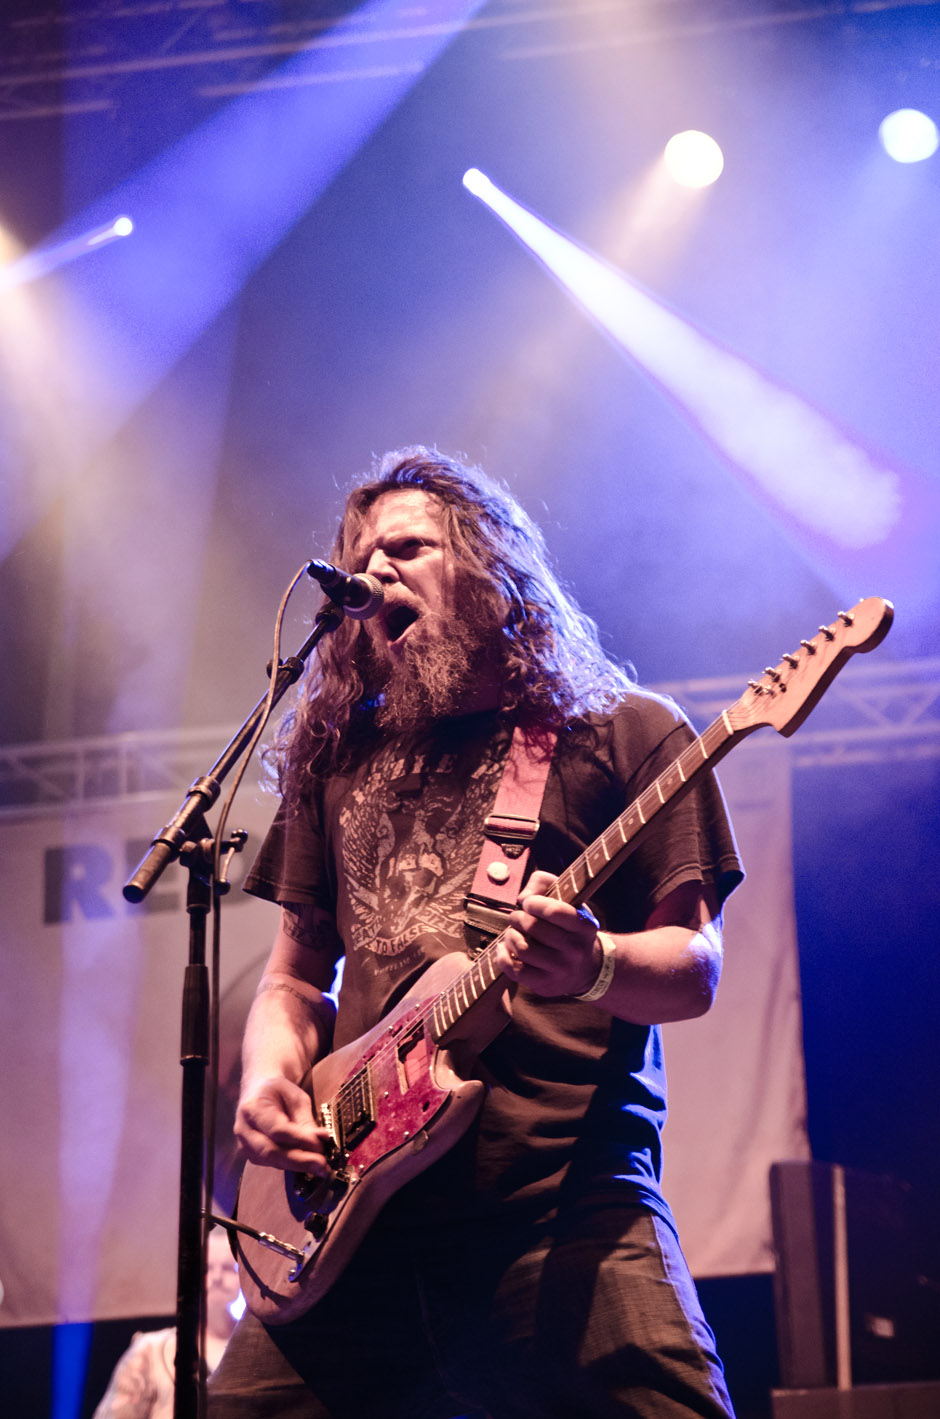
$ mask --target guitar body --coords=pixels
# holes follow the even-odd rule
[[[326,1189],[305,1175],[247,1163],[240,1183],[237,1218],[307,1253],[302,1264],[240,1233],[236,1234],[241,1287],[250,1310],[268,1325],[288,1322],[315,1304],[333,1284],[389,1196],[436,1161],[467,1131],[482,1105],[486,1086],[468,1074],[474,1057],[508,1022],[507,995],[485,997],[455,1028],[443,1047],[434,1044],[426,1027],[427,1009],[468,967],[462,953],[451,953],[432,964],[399,1003],[369,1032],[319,1061],[312,1070],[311,1087],[317,1121],[330,1127],[338,1143],[337,1170],[344,1192],[321,1200]]]

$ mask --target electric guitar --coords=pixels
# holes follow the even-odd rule
[[[499,935],[472,960],[457,951],[435,961],[374,1029],[315,1064],[309,1080],[317,1122],[329,1131],[327,1153],[333,1172],[328,1181],[247,1162],[239,1190],[237,1247],[242,1291],[251,1310],[268,1325],[288,1322],[314,1305],[334,1282],[387,1199],[446,1152],[470,1126],[482,1103],[486,1086],[472,1074],[475,1058],[508,1022],[510,985],[495,964]],[[852,654],[874,649],[889,632],[894,613],[889,601],[867,597],[763,673],[558,877],[549,895],[576,906],[584,902],[636,847],[657,814],[668,804],[676,802],[738,742],[760,727],[771,726],[786,737],[795,732]]]

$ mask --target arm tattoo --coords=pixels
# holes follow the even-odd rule
[[[282,991],[291,995],[303,1003],[309,1011],[314,1012],[317,1006],[317,1002],[313,1000],[302,992],[287,982],[274,980],[262,980],[256,992],[256,997],[268,991]]]
[[[321,910],[309,904],[283,903],[281,910],[281,921],[284,932],[293,940],[304,946],[317,950],[332,949],[337,943],[337,934],[334,922]]]

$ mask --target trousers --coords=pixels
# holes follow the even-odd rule
[[[208,1419],[524,1419],[734,1419],[721,1365],[676,1236],[666,1220],[640,1206],[598,1199],[581,1205],[549,1230],[526,1227],[511,1219],[421,1229],[384,1227],[381,1217],[339,1280],[311,1311],[287,1325],[266,1327],[248,1312],[239,1323],[209,1386]]]

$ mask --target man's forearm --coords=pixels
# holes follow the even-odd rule
[[[605,933],[614,946],[612,980],[597,1005],[618,1018],[638,1024],[660,1024],[703,1016],[711,1006],[720,975],[722,955],[720,933],[713,923],[695,932],[679,926],[662,926],[634,934]],[[603,961],[602,948],[597,947],[592,961],[593,979],[597,977]]]
[[[262,978],[247,1020],[243,1048],[243,1080],[281,1076],[301,1084],[313,1063],[331,1049],[335,1009],[333,1001],[317,988],[304,981],[279,972],[268,972]]]

